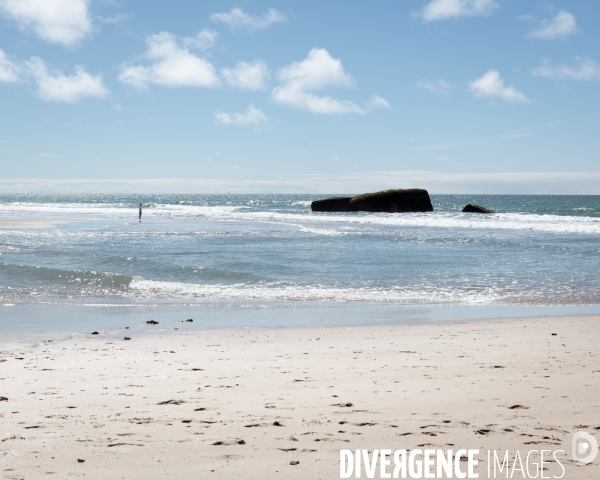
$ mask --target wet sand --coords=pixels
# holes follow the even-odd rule
[[[52,228],[58,225],[60,223],[41,220],[36,220],[4,219],[0,219],[0,229],[39,229]]]
[[[580,468],[571,461],[571,436],[581,429],[600,437],[600,363],[598,355],[600,317],[592,316],[389,326],[280,328],[276,329],[240,328],[201,331],[161,330],[165,323],[147,327],[147,334],[125,330],[94,335],[67,335],[58,333],[0,334],[0,398],[0,466],[4,478],[160,479],[167,478],[335,479],[339,477],[340,449],[355,449],[480,448],[479,478],[487,478],[487,449],[525,453],[531,450],[565,450],[559,458],[566,471],[565,479],[597,479],[599,460]],[[545,476],[561,475],[560,465],[550,462]],[[512,478],[523,478],[518,471]]]

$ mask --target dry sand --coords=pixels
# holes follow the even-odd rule
[[[571,435],[581,429],[600,437],[600,366],[598,355],[600,317],[576,317],[391,326],[173,331],[173,325],[148,326],[147,336],[127,330],[111,334],[65,336],[57,334],[0,335],[0,396],[8,398],[0,403],[0,470],[6,479],[72,478],[101,479],[234,479],[339,479],[339,449],[481,448],[479,478],[487,478],[485,450],[496,449],[525,452],[535,449],[562,449],[567,480],[600,477],[600,460],[580,468],[571,461]],[[545,475],[560,475],[563,471],[553,462]],[[524,478],[518,471],[512,478]]]

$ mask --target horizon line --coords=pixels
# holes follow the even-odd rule
[[[334,192],[341,194],[384,190],[392,188],[424,188],[433,194],[482,194],[476,192],[486,192],[486,194],[507,195],[521,194],[526,195],[600,195],[600,171],[542,172],[519,172],[451,173],[439,171],[394,170],[383,171],[344,172],[339,175],[321,174],[292,175],[285,179],[244,180],[217,178],[209,179],[159,178],[120,179],[68,178],[30,178],[0,179],[0,193],[47,193],[84,194],[88,193],[175,194],[182,192],[189,194],[323,194]]]

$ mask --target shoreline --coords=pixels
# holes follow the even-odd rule
[[[462,304],[414,304],[287,302],[266,304],[260,301],[248,302],[207,301],[203,303],[151,304],[142,303],[125,305],[114,304],[0,304],[0,332],[25,331],[51,332],[59,330],[85,334],[97,329],[118,330],[127,326],[136,331],[147,329],[146,321],[153,320],[160,322],[156,329],[184,327],[194,330],[244,327],[261,328],[286,328],[320,326],[356,326],[446,323],[468,321],[575,316],[582,315],[600,315],[600,305],[560,306],[521,306]],[[192,318],[194,322],[182,324],[181,320]]]
[[[145,335],[130,333],[132,340],[124,341],[125,331],[109,335],[75,335],[55,339],[50,333],[2,334],[0,395],[8,398],[0,403],[4,429],[0,457],[12,476],[38,477],[49,471],[64,477],[73,473],[94,479],[121,476],[132,479],[164,477],[230,479],[239,476],[260,479],[339,478],[339,450],[375,449],[462,448],[503,451],[564,450],[559,458],[568,479],[595,479],[596,464],[577,468],[571,459],[571,436],[582,429],[598,437],[600,429],[595,413],[600,409],[600,372],[597,367],[597,346],[600,339],[597,316],[578,316],[387,325],[274,328],[235,328],[154,332]],[[546,475],[560,475],[558,463],[548,463]],[[486,457],[482,453],[478,473],[486,474]]]

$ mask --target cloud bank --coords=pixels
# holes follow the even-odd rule
[[[435,194],[600,194],[600,172],[595,171],[455,173],[440,171],[407,171],[371,171],[349,172],[332,175],[293,175],[285,179],[245,180],[219,179],[178,179],[174,178],[134,179],[0,179],[0,192],[5,193],[212,193],[280,193],[357,194],[362,192],[382,190],[391,187],[402,188],[421,187]]]

